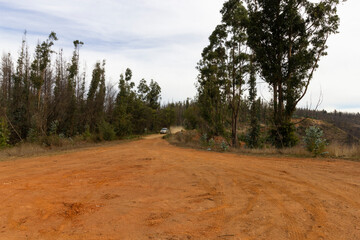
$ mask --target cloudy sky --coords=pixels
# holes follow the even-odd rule
[[[63,48],[66,56],[70,59],[72,52],[72,41],[78,39],[85,43],[81,50],[81,62],[83,67],[87,66],[87,75],[91,76],[91,69],[97,60],[106,59],[107,65],[106,70],[107,80],[116,85],[120,74],[128,67],[132,69],[136,84],[142,78],[156,80],[162,88],[162,96],[163,102],[184,100],[188,97],[194,97],[196,93],[195,84],[197,75],[196,64],[200,58],[202,50],[208,43],[208,37],[221,18],[219,11],[224,1],[220,0],[70,0],[0,0],[0,54],[10,52],[16,60],[24,30],[27,30],[27,37],[31,53],[38,40],[43,41],[51,31],[57,32],[59,39],[54,48],[56,50]],[[310,87],[308,94],[299,105],[303,106],[315,107],[321,94],[323,100],[320,109],[332,110],[336,109],[345,111],[360,112],[360,49],[358,45],[360,41],[360,0],[349,0],[345,3],[340,5],[339,10],[341,21],[340,33],[330,37],[329,42],[329,55],[322,59]],[[265,99],[269,100],[267,84],[262,84],[259,92]]]

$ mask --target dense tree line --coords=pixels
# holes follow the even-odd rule
[[[337,14],[337,6],[340,0],[324,0],[316,2],[304,0],[228,0],[221,9],[222,19],[221,24],[217,26],[209,38],[209,45],[203,50],[202,57],[197,67],[199,71],[198,84],[198,108],[203,121],[201,128],[210,135],[224,135],[230,124],[231,134],[231,141],[233,146],[238,146],[237,132],[242,102],[246,99],[244,93],[246,88],[250,89],[249,93],[251,104],[251,127],[250,134],[253,147],[259,135],[258,114],[255,102],[255,78],[261,78],[268,84],[272,93],[272,110],[271,127],[269,135],[273,144],[277,147],[293,147],[297,142],[294,125],[291,119],[298,103],[305,96],[310,82],[322,56],[326,55],[327,41],[330,35],[336,33],[339,25],[339,18]]]
[[[169,127],[175,120],[174,106],[160,106],[161,89],[157,82],[153,80],[149,82],[142,78],[137,88],[132,80],[132,72],[129,68],[120,77],[117,89],[106,81],[105,60],[95,64],[91,75],[91,80],[87,88],[86,72],[81,72],[79,63],[81,46],[85,43],[78,40],[74,41],[74,50],[70,61],[66,60],[62,50],[55,52],[53,48],[58,38],[53,31],[46,40],[38,43],[33,54],[29,53],[25,35],[16,62],[10,54],[4,54],[1,60],[0,81],[0,145],[13,144],[23,141],[46,141],[48,136],[60,136],[66,138],[76,136],[90,137],[94,140],[110,140],[134,134],[140,134],[157,131],[164,126]]]

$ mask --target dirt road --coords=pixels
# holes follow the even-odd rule
[[[72,239],[242,239],[255,239],[278,240],[287,239],[342,240],[360,240],[360,162],[265,158],[216,153],[177,148],[157,137],[108,147],[95,148],[56,156],[22,159],[0,163],[0,239]]]

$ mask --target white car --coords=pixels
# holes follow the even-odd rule
[[[160,134],[167,134],[169,132],[168,128],[163,128],[160,130]]]

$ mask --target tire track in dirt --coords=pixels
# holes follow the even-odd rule
[[[281,177],[273,175],[258,171],[247,170],[247,172],[251,172],[257,175],[261,175],[266,177],[288,182],[294,184],[301,185],[316,192],[320,192],[320,193],[328,195],[334,198],[335,199],[339,199],[343,202],[346,202],[358,209],[360,209],[360,203],[335,193],[315,185],[295,178],[296,177],[291,178]]]
[[[360,239],[360,218],[359,199],[360,191],[357,187],[360,182],[359,163],[340,161],[329,162],[318,160],[261,158],[183,149],[172,146],[163,140],[154,138],[109,147],[93,149],[63,155],[22,160],[15,164],[0,163],[0,182],[11,182],[0,187],[0,201],[7,207],[0,209],[0,239],[133,239],[257,239],[332,240],[343,239],[356,240]]]
[[[263,194],[283,211],[285,216],[288,220],[290,228],[292,228],[289,235],[292,239],[324,239],[324,233],[321,228],[327,223],[326,214],[322,202],[318,199],[312,199],[314,195],[308,194],[305,196],[299,196],[299,194],[295,194],[280,185],[270,184],[266,181],[256,178],[244,173],[251,173],[256,176],[261,176],[264,178],[270,178],[274,180],[281,181],[291,185],[295,188],[300,187],[312,193],[319,193],[322,195],[326,195],[337,201],[346,202],[350,203],[353,207],[358,208],[359,204],[357,202],[336,193],[328,191],[324,188],[315,185],[309,182],[298,179],[296,176],[291,176],[288,172],[284,171],[281,173],[289,176],[287,177],[281,177],[268,173],[264,173],[264,172],[252,170],[248,167],[240,173],[248,179],[252,178],[262,184],[262,189],[271,189],[272,194],[263,191]],[[283,199],[275,199],[272,197],[274,192],[278,192],[278,194],[285,194],[292,201],[301,205],[307,214],[307,218],[313,223],[305,229],[302,222],[295,223],[297,222],[295,217],[293,217],[293,213],[290,213],[282,202]],[[245,209],[244,213],[246,214],[252,210],[260,194],[253,196],[248,202],[248,206]],[[272,172],[277,170],[271,169]],[[222,156],[218,159],[224,158]]]

